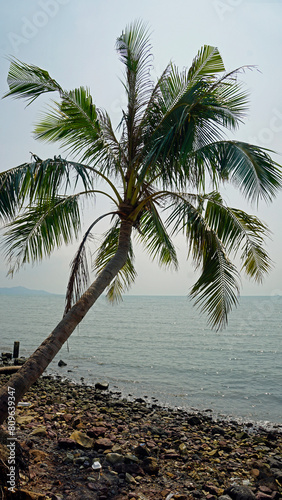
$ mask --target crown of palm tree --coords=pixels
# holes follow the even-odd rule
[[[170,63],[155,84],[150,77],[151,49],[147,26],[138,21],[127,27],[117,41],[116,48],[125,69],[123,86],[127,97],[127,108],[123,110],[118,130],[114,131],[108,113],[95,105],[88,89],[83,87],[66,92],[45,70],[12,59],[8,79],[9,95],[32,102],[43,93],[56,92],[59,97],[41,117],[34,130],[36,139],[60,143],[74,161],[56,156],[52,159],[42,160],[33,154],[32,161],[0,174],[0,211],[3,221],[9,221],[5,239],[6,255],[10,263],[12,272],[26,262],[36,261],[51,253],[54,248],[78,238],[81,230],[80,208],[83,197],[92,198],[102,192],[114,206],[112,211],[95,219],[85,234],[73,261],[67,294],[66,312],[87,286],[88,272],[85,247],[94,226],[102,217],[111,216],[109,229],[97,251],[94,267],[98,275],[117,251],[121,224],[125,222],[135,228],[133,235],[144,247],[151,257],[163,266],[178,266],[177,254],[172,237],[181,231],[186,236],[188,255],[202,272],[191,290],[191,295],[209,316],[210,325],[217,328],[226,325],[228,312],[237,303],[239,273],[230,259],[239,253],[244,271],[252,278],[260,282],[272,263],[262,245],[268,228],[255,217],[225,204],[218,191],[221,182],[231,182],[251,201],[272,200],[281,183],[280,167],[270,158],[270,151],[248,143],[225,139],[225,130],[236,130],[247,113],[248,97],[237,77],[242,68],[226,73],[218,48],[205,45],[200,50],[189,68],[182,71]],[[136,276],[133,247],[131,242],[126,263],[108,287],[108,298],[115,299],[132,284]],[[104,181],[105,191],[97,190],[97,182]],[[205,192],[209,184],[211,192]]]

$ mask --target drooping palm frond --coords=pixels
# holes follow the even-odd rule
[[[58,197],[50,202],[50,200],[26,209],[23,215],[19,216],[10,223],[4,237],[4,248],[6,248],[6,257],[10,265],[10,272],[12,273],[17,270],[26,263],[35,262],[42,260],[44,256],[50,256],[55,247],[60,247],[63,243],[67,244],[73,241],[78,235],[81,223],[80,218],[78,202],[78,195],[66,197]]]
[[[43,93],[57,91],[61,94],[63,92],[62,88],[55,80],[51,78],[48,72],[34,65],[28,65],[16,59],[11,59],[11,63],[7,81],[10,89],[10,91],[6,93],[4,97],[11,96],[18,98],[22,98],[26,99],[31,103]]]
[[[114,215],[114,211],[103,215],[98,218],[90,225],[88,229],[84,235],[77,252],[71,264],[71,271],[67,287],[66,298],[66,303],[65,308],[64,315],[69,311],[76,301],[80,298],[82,294],[86,289],[89,284],[89,268],[87,260],[86,249],[86,244],[88,240],[92,238],[91,232],[96,224],[105,217],[110,215]]]
[[[219,193],[215,192],[205,196],[207,202],[205,212],[205,218],[210,226],[216,233],[229,253],[236,255],[241,249],[242,269],[246,271],[247,276],[252,278],[261,283],[267,272],[271,269],[271,260],[263,246],[265,237],[269,234],[268,227],[256,217],[238,209],[228,207],[224,205]]]
[[[191,295],[194,299],[198,296],[196,303],[202,305],[202,310],[209,314],[210,324],[214,327],[220,328],[226,326],[228,313],[237,302],[237,296],[239,292],[238,280],[239,276],[237,269],[228,257],[231,253],[234,257],[239,251],[243,269],[247,275],[260,283],[271,267],[271,261],[266,251],[263,247],[264,238],[268,235],[268,228],[256,217],[237,209],[226,207],[218,191],[204,195],[186,194],[170,194],[173,202],[170,208],[171,212],[166,222],[171,225],[173,234],[179,231],[186,233],[188,248],[188,255],[191,255],[196,267],[201,267],[203,273],[192,288]]]
[[[154,204],[151,202],[150,208],[144,212],[140,218],[139,223],[140,231],[137,238],[142,242],[145,248],[152,260],[157,260],[160,266],[168,267],[173,266],[177,271],[178,265],[178,261],[176,251],[171,239]]]
[[[30,204],[36,200],[40,203],[41,201],[46,202],[47,198],[56,198],[60,191],[65,192],[70,186],[73,181],[75,186],[79,180],[81,181],[86,193],[92,188],[92,180],[85,166],[74,162],[69,162],[59,157],[52,159],[42,160],[33,154],[33,162],[24,164],[4,172],[0,173],[0,218],[6,220],[16,215],[16,213],[25,203]]]
[[[130,288],[136,277],[136,271],[133,264],[134,256],[132,245],[130,245],[130,249],[128,255],[126,263],[108,287],[107,290],[107,298],[112,302],[121,300],[123,293]],[[119,222],[118,220],[106,234],[104,239],[97,252],[94,265],[94,268],[97,273],[100,273],[115,254],[118,246],[119,234]]]
[[[24,176],[29,174],[29,172],[27,164],[22,164],[22,165],[4,172],[0,172],[0,219],[3,221],[8,220],[15,216],[17,212],[20,208],[22,204],[22,200],[20,196],[21,188]]]
[[[209,322],[212,327],[218,329],[226,326],[228,314],[232,308],[237,302],[237,296],[239,292],[239,288],[238,281],[239,275],[236,268],[228,258],[225,247],[215,231],[211,228],[206,219],[204,211],[205,205],[203,197],[191,194],[173,195],[172,193],[171,198],[174,201],[170,207],[171,212],[167,220],[168,225],[172,225],[172,232],[175,233],[181,231],[186,235],[188,247],[188,256],[191,255],[197,269],[201,266],[201,274],[199,278],[192,288],[190,294],[193,299],[197,299],[195,303],[201,306],[201,310],[207,313],[209,318]]]
[[[105,174],[110,176],[115,175],[120,177],[123,183],[125,191],[125,185],[124,170],[126,170],[126,154],[123,148],[122,141],[118,140],[113,129],[112,123],[107,111],[97,110],[101,132],[101,139],[103,146],[101,149],[100,154],[98,159],[100,167],[101,172],[105,173]]]
[[[206,169],[210,171],[210,175],[230,182],[240,189],[244,196],[252,202],[257,202],[261,199],[267,201],[271,201],[281,187],[282,176],[280,166],[272,160],[267,149],[246,143],[237,141],[219,141],[208,145],[194,152],[192,156],[196,166],[198,162],[205,165]]]
[[[239,274],[236,268],[228,258],[219,240],[217,240],[217,244],[213,247],[209,245],[205,250],[203,261],[201,276],[193,286],[190,293],[192,299],[195,299],[195,304],[200,306],[201,310],[207,313],[209,318],[209,322],[212,328],[221,329],[227,325],[228,315],[233,307],[237,305],[239,292],[239,286],[238,284]],[[214,233],[214,242],[216,244],[216,238]]]

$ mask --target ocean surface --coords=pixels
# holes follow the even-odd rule
[[[211,331],[206,320],[186,297],[150,296],[126,296],[121,304],[113,306],[101,297],[49,366],[48,373],[58,374],[81,383],[109,382],[110,390],[118,392],[129,398],[143,398],[147,401],[170,407],[177,407],[189,410],[209,411],[216,418],[230,417],[243,421],[282,424],[282,296],[264,297],[241,297],[238,308],[231,313],[228,328],[220,332]],[[14,341],[20,341],[20,356],[28,356],[46,338],[61,318],[64,305],[64,296],[14,296],[0,295],[0,351],[12,351]],[[59,369],[58,362],[61,358],[68,365]]]

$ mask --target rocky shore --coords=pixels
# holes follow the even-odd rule
[[[15,493],[7,491],[7,462],[8,452],[4,435],[0,434],[0,497],[10,499],[57,500],[120,499],[161,500],[278,500],[282,495],[282,438],[281,427],[270,431],[262,428],[255,429],[251,424],[244,425],[233,422],[215,422],[208,414],[188,413],[181,410],[163,408],[140,399],[130,402],[121,398],[119,394],[104,390],[103,386],[89,387],[49,377],[41,377],[25,396],[16,411],[16,435],[18,443],[16,452],[18,487]],[[1,376],[1,383],[7,380],[7,376]]]

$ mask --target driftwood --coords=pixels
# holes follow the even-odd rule
[[[3,374],[11,374],[17,372],[21,366],[1,366],[0,369],[0,375]]]

